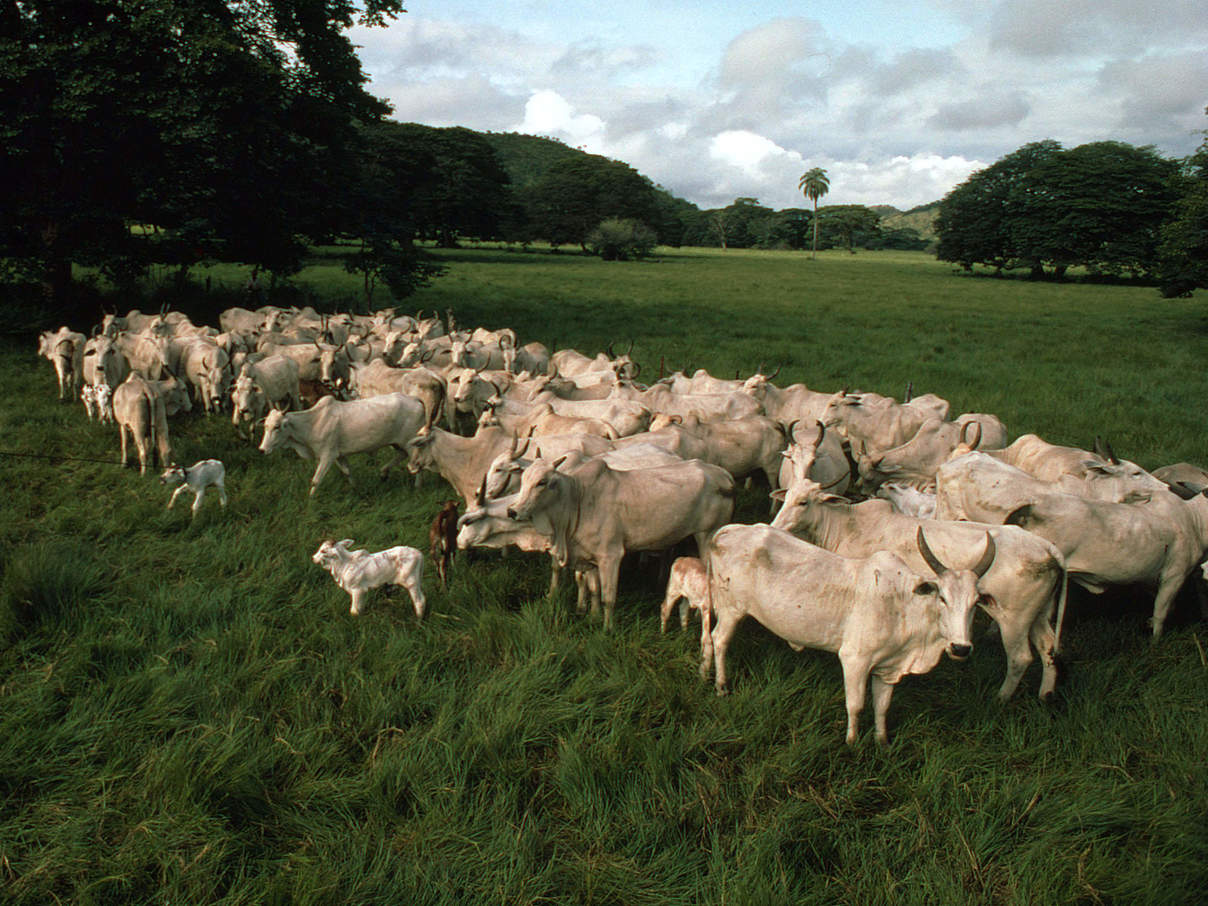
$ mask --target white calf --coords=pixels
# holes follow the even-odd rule
[[[163,471],[160,477],[161,483],[176,488],[166,507],[170,510],[178,497],[186,490],[190,490],[196,495],[192,507],[193,517],[199,511],[207,488],[213,486],[218,492],[221,505],[225,508],[227,504],[227,497],[224,484],[225,470],[222,462],[214,459],[200,461],[187,468],[173,465]]]
[[[389,584],[398,585],[406,588],[412,600],[417,616],[422,619],[427,605],[422,588],[423,556],[419,550],[406,546],[399,546],[372,553],[362,550],[349,551],[347,547],[353,543],[352,539],[344,539],[338,542],[324,541],[312,558],[313,562],[327,569],[332,575],[338,586],[351,595],[351,614],[360,614],[368,590]]]
[[[665,633],[668,622],[676,603],[680,603],[679,613],[681,628],[687,629],[689,610],[694,609],[702,613],[708,606],[708,585],[705,567],[702,561],[696,557],[679,557],[672,564],[660,615],[661,620],[660,631]]]

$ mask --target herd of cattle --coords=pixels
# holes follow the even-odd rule
[[[693,608],[702,616],[701,675],[726,692],[725,649],[737,624],[749,615],[793,646],[835,651],[843,667],[849,743],[871,690],[877,740],[886,741],[886,711],[900,677],[930,670],[945,653],[958,660],[970,655],[973,614],[979,606],[996,622],[1008,662],[999,697],[1010,698],[1035,654],[1042,660],[1041,697],[1052,694],[1068,581],[1100,593],[1106,586],[1141,583],[1157,586],[1151,627],[1158,638],[1178,589],[1208,553],[1208,472],[1183,462],[1149,473],[1096,440],[1094,452],[1051,444],[1029,433],[1009,444],[1005,425],[992,414],[970,413],[951,418],[947,401],[930,394],[898,401],[878,394],[775,385],[776,372],[727,381],[700,370],[639,384],[639,364],[610,348],[596,356],[520,343],[512,330],[459,330],[453,320],[383,311],[368,317],[266,307],[223,311],[218,329],[195,325],[178,312],[107,316],[88,338],[65,327],[41,335],[38,349],[57,369],[60,398],[81,397],[89,416],[118,424],[123,466],[131,436],[144,474],[155,449],[164,467],[171,461],[168,418],[199,403],[208,414],[228,410],[238,431],[263,426],[260,451],[288,448],[317,464],[309,485],[312,496],[333,464],[351,480],[346,456],[392,446],[411,472],[437,471],[462,499],[448,502],[433,522],[429,540],[443,585],[453,549],[514,547],[550,556],[552,593],[565,569],[576,577],[579,607],[613,623],[621,558],[629,552],[669,552],[691,537],[698,553],[672,562],[661,614],[663,628],[677,605],[682,626]],[[351,596],[357,614],[369,588],[403,584],[423,617],[423,555],[407,546],[371,553],[327,540],[313,556]],[[733,524],[736,482],[757,473],[771,486],[771,524]],[[164,473],[178,494],[192,488],[195,514],[210,484],[226,503],[221,462],[208,460]]]

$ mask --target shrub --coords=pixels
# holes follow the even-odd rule
[[[587,243],[591,250],[605,260],[627,260],[641,258],[650,254],[656,243],[656,233],[644,223],[631,219],[605,219],[587,238]]]

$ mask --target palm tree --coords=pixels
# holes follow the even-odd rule
[[[829,180],[825,169],[814,167],[800,177],[798,188],[814,203],[814,226],[812,260],[816,260],[816,254],[818,234],[818,199],[826,194],[829,189]]]

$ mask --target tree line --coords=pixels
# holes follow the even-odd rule
[[[968,178],[944,197],[936,221],[938,259],[957,263],[970,272],[976,264],[992,268],[999,274],[1022,268],[1033,278],[1063,278],[1072,267],[1082,268],[1094,278],[1141,278],[1156,282],[1166,296],[1185,295],[1208,284],[1208,138],[1193,155],[1183,160],[1164,159],[1154,148],[1113,141],[1094,142],[1067,149],[1054,140],[1029,143]]]

